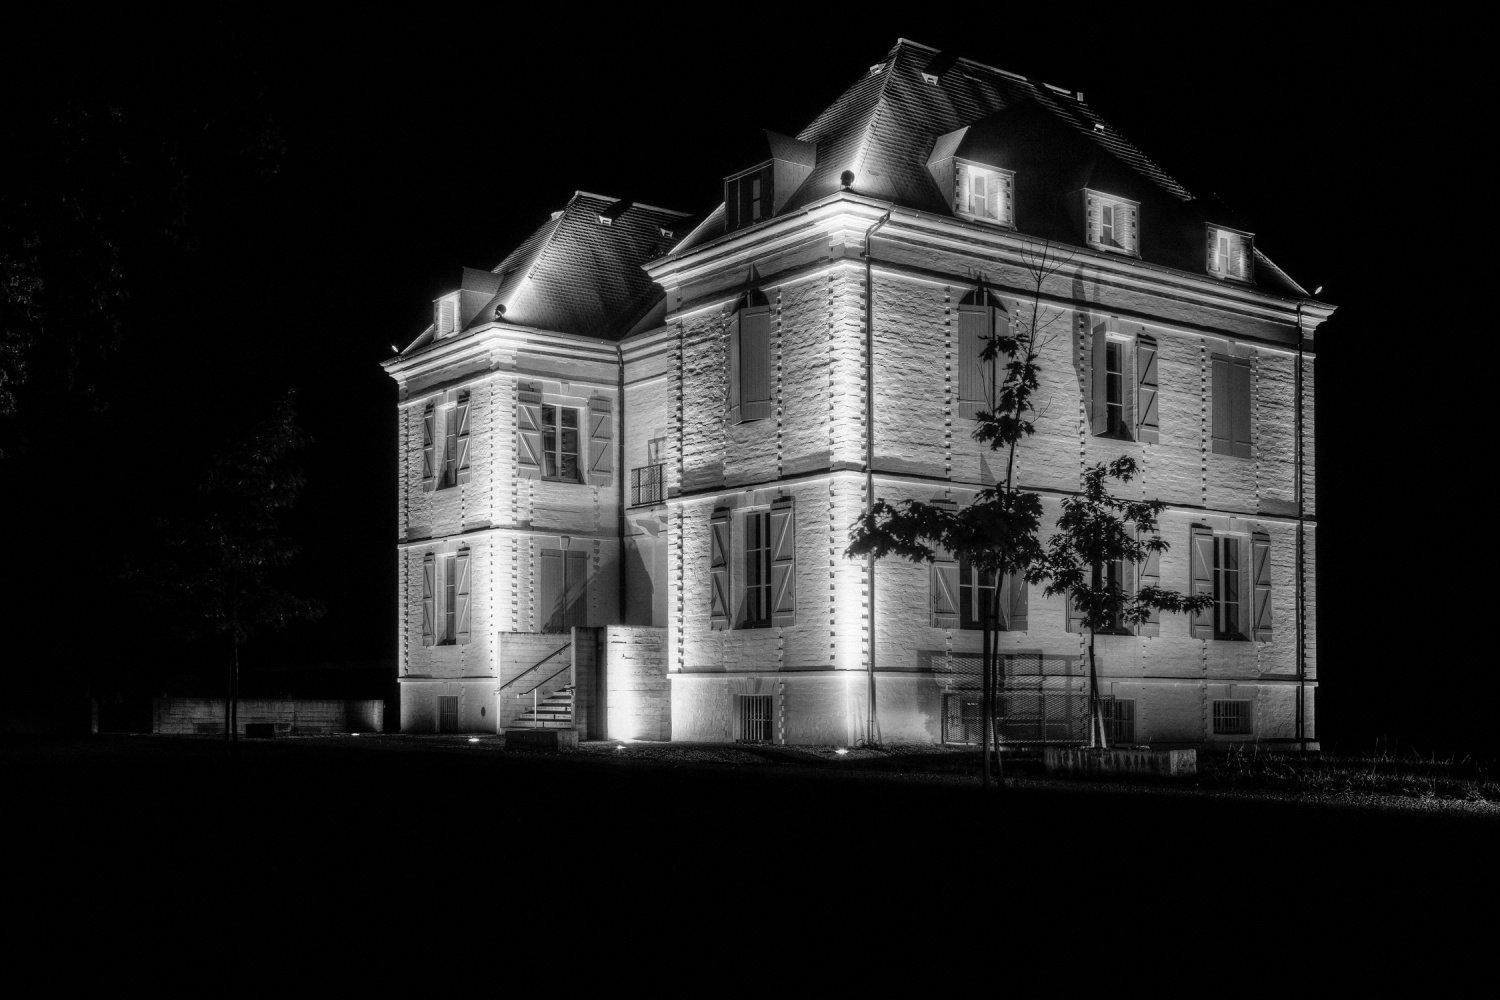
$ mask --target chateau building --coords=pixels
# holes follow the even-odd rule
[[[876,498],[964,503],[1005,474],[1003,458],[971,437],[993,373],[979,357],[983,336],[1045,314],[1035,432],[1018,450],[1017,481],[1044,500],[1043,538],[1086,467],[1130,454],[1143,471],[1127,490],[1168,504],[1159,528],[1171,547],[1128,581],[1214,595],[1213,609],[1099,637],[1096,644],[1112,739],[1137,744],[1314,740],[1316,685],[1313,438],[1314,330],[1333,313],[1269,260],[1251,231],[1215,200],[1197,198],[1093,111],[1082,95],[902,40],[795,138],[767,131],[761,156],[729,167],[723,202],[704,218],[580,191],[492,271],[464,269],[456,289],[434,301],[432,324],[385,366],[399,388],[399,661],[402,729],[469,731],[556,723],[596,737],[821,744],[975,741],[981,596],[1000,586],[1005,613],[1001,735],[1013,743],[1080,740],[1087,635],[1064,602],[1018,580],[990,580],[961,563],[847,559],[850,527]]]

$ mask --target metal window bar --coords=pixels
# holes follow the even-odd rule
[[[739,742],[750,743],[773,743],[772,696],[740,696],[740,733]]]
[[[1251,702],[1247,700],[1214,700],[1213,705],[1213,734],[1218,735],[1248,735],[1252,733],[1251,718]]]
[[[658,503],[664,499],[664,464],[653,464],[632,469],[631,505],[635,506]]]
[[[1136,742],[1135,735],[1135,701],[1130,699],[1103,698],[1101,702],[1106,737],[1111,745],[1132,745]]]

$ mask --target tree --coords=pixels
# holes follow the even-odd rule
[[[297,546],[282,532],[282,519],[295,505],[305,482],[295,457],[310,442],[297,421],[293,396],[290,392],[275,405],[270,416],[211,460],[194,494],[194,504],[179,517],[164,522],[164,557],[150,570],[156,596],[175,610],[174,619],[189,635],[228,642],[225,739],[236,740],[241,647],[257,632],[281,629],[296,621],[320,618],[324,610],[318,603],[296,596],[277,585],[276,576],[297,555]]]
[[[1065,595],[1088,631],[1089,687],[1089,748],[1107,748],[1097,677],[1094,639],[1099,632],[1115,633],[1139,626],[1163,612],[1173,613],[1196,612],[1212,605],[1212,595],[1187,596],[1153,585],[1135,588],[1127,580],[1126,570],[1134,578],[1134,568],[1168,550],[1169,545],[1157,532],[1158,518],[1165,505],[1161,500],[1125,500],[1106,491],[1107,480],[1129,482],[1137,472],[1136,460],[1124,455],[1106,466],[1100,462],[1084,473],[1082,494],[1064,499],[1056,533],[1049,540],[1042,555],[1027,571],[1028,581],[1043,584],[1046,596]]]
[[[934,562],[939,552],[949,553],[996,582],[1011,574],[1024,574],[1041,555],[1038,533],[1042,508],[1038,495],[1020,490],[1015,481],[1015,455],[1020,442],[1033,433],[1034,398],[1038,387],[1038,357],[1049,341],[1048,331],[1066,314],[1042,303],[1042,287],[1072,259],[1055,255],[1048,242],[1030,245],[1023,261],[1030,280],[1028,307],[1002,328],[998,324],[986,334],[980,362],[989,366],[988,409],[978,412],[974,438],[1006,456],[1004,480],[977,493],[972,503],[960,510],[949,505],[912,500],[896,501],[876,500],[851,529],[846,556],[883,558],[892,554],[914,562]],[[982,775],[985,788],[991,784],[991,749],[998,760],[998,740],[994,725],[1001,673],[999,669],[1000,586],[993,586],[982,612]],[[990,301],[990,293],[981,277],[977,293],[981,303]],[[1005,355],[1004,376],[999,378],[999,358]]]

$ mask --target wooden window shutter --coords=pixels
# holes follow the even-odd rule
[[[564,627],[566,590],[563,551],[558,549],[542,549],[539,554],[539,573],[537,603],[540,631],[550,633],[561,632]]]
[[[710,623],[712,630],[727,630],[730,626],[730,511],[725,508],[716,508],[710,519]]]
[[[456,481],[461,484],[469,482],[469,453],[470,391],[464,390],[458,394],[452,418],[455,426],[456,460]]]
[[[792,626],[795,616],[795,579],[796,573],[794,512],[792,498],[782,498],[772,505],[769,515],[771,558],[772,624],[777,627]]]
[[[523,383],[518,388],[516,456],[517,460],[517,475],[522,478],[541,479],[544,466],[544,446],[542,426],[542,394],[534,385]]]
[[[960,418],[974,418],[978,412],[989,408],[987,393],[987,364],[982,357],[986,340],[993,335],[995,309],[987,304],[959,305],[958,316],[958,414]]]
[[[470,548],[464,547],[459,549],[455,557],[455,590],[456,600],[455,629],[455,642],[460,643],[468,643],[470,638],[470,564]]]
[[[423,491],[433,491],[436,479],[435,472],[435,429],[436,411],[435,404],[429,400],[423,411],[423,460],[422,487]]]
[[[1020,573],[1012,573],[1002,579],[1001,609],[1003,628],[1009,631],[1023,632],[1028,630],[1029,586]]]
[[[1085,194],[1086,242],[1096,244],[1101,243],[1101,235],[1099,205],[1097,200],[1092,194]]]
[[[1191,591],[1193,595],[1212,595],[1214,591],[1213,575],[1214,561],[1214,536],[1211,529],[1202,525],[1194,525],[1191,529],[1190,541],[1191,549]],[[1197,638],[1212,638],[1214,633],[1214,612],[1211,606],[1193,614],[1191,625],[1192,635]]]
[[[1252,535],[1253,606],[1252,626],[1254,639],[1258,641],[1270,641],[1273,635],[1271,596],[1270,537],[1266,531],[1255,531]]]
[[[1120,241],[1122,246],[1131,252],[1138,255],[1140,251],[1138,237],[1138,207],[1133,205],[1122,205],[1117,213],[1117,217],[1123,217],[1125,225],[1124,239]]]
[[[435,555],[427,552],[423,561],[423,587],[422,591],[423,607],[422,642],[423,646],[432,646],[435,641],[435,607],[434,603],[435,585]]]
[[[732,424],[740,422],[741,418],[741,327],[741,311],[736,310],[729,318],[726,325],[728,360],[727,387],[727,401],[728,421]]]
[[[1106,370],[1107,366],[1108,322],[1101,320],[1094,325],[1091,341],[1090,389],[1091,408],[1090,413],[1090,433],[1097,435],[1105,433],[1108,429],[1108,409],[1106,404],[1107,382]]]
[[[1013,224],[1013,178],[1010,173],[1001,174],[1000,189],[1001,200],[999,221],[1008,224]]]
[[[1157,344],[1156,338],[1146,335],[1139,335],[1136,341],[1136,366],[1138,382],[1137,401],[1137,440],[1149,443],[1159,443]]]
[[[454,332],[455,322],[455,311],[453,299],[443,299],[439,304],[438,326],[437,333],[439,337],[445,336]]]
[[[1234,457],[1251,458],[1251,368],[1248,360],[1236,359],[1231,362],[1229,371],[1231,387],[1230,399],[1231,429],[1230,452]]]
[[[1206,257],[1207,261],[1207,270],[1213,274],[1221,274],[1218,257],[1218,229],[1209,225],[1206,229],[1207,239]]]
[[[587,592],[588,580],[587,563],[588,555],[585,551],[569,551],[565,553],[565,572],[562,629],[566,630],[574,626],[583,627],[587,620]]]
[[[612,481],[614,454],[612,406],[609,397],[596,396],[590,399],[588,408],[589,432],[589,448],[587,481],[590,485],[609,486]]]
[[[1150,550],[1139,567],[1139,589],[1160,587],[1160,552]],[[1159,611],[1151,609],[1146,620],[1138,626],[1138,634],[1142,636],[1159,636]]]
[[[1212,359],[1212,375],[1210,389],[1212,400],[1212,423],[1211,430],[1212,452],[1218,454],[1231,454],[1232,426],[1230,359],[1215,355]]]
[[[752,306],[742,310],[739,321],[738,373],[740,384],[740,421],[770,418],[775,414],[771,398],[770,343],[770,311],[768,306]]]
[[[1236,277],[1242,280],[1250,280],[1252,276],[1253,250],[1253,243],[1250,237],[1241,236],[1235,242],[1233,250],[1233,258]]]

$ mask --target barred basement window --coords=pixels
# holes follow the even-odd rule
[[[438,731],[442,733],[452,733],[459,731],[458,696],[439,696]]]
[[[653,464],[632,469],[631,506],[649,505],[660,502],[664,496],[664,466],[660,464]]]
[[[1135,700],[1129,699],[1104,698],[1101,705],[1107,741],[1112,744],[1132,744],[1136,743],[1135,730]]]
[[[738,741],[745,743],[773,743],[773,731],[772,696],[765,696],[739,696],[740,733]]]
[[[1248,700],[1213,700],[1212,732],[1216,735],[1251,735],[1253,731],[1252,724],[1252,703]]]

